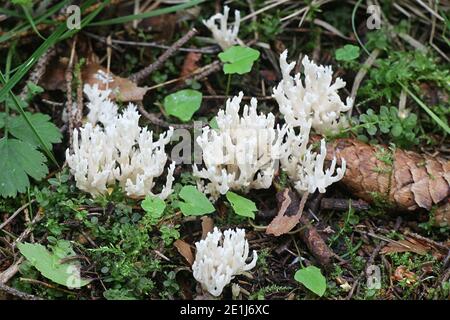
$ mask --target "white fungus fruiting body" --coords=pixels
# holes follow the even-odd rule
[[[257,259],[257,253],[253,250],[253,256],[250,263],[246,263],[249,255],[249,246],[248,242],[245,238],[245,230],[237,228],[236,230],[228,229],[223,233],[216,228],[212,232],[208,233],[207,237],[203,240],[196,242],[196,257],[192,267],[194,277],[203,287],[207,291],[214,296],[219,296],[222,292],[224,287],[236,276],[250,270],[255,267]]]
[[[233,25],[229,30],[227,25],[228,23],[229,7],[224,5],[224,13],[218,13],[212,16],[207,20],[203,20],[203,24],[211,31],[214,39],[220,47],[224,50],[229,48],[234,45],[238,44],[238,35],[240,23],[240,12],[237,10],[235,10],[235,20]]]
[[[152,193],[151,191],[154,186],[154,179],[162,175],[167,161],[167,155],[165,151],[165,145],[169,143],[173,130],[162,133],[157,141],[153,141],[153,133],[145,128],[141,128],[138,123],[140,116],[133,104],[129,104],[122,114],[118,114],[118,107],[108,98],[110,90],[99,90],[97,85],[91,86],[85,84],[84,91],[90,101],[87,105],[90,111],[87,117],[88,121],[86,125],[79,130],[74,130],[73,139],[73,153],[66,149],[66,158],[70,169],[75,178],[78,188],[95,196],[106,193],[109,186],[113,186],[117,181],[129,197],[142,197]],[[169,167],[165,185],[162,191],[158,196],[164,200],[172,192],[173,172],[176,164],[172,163]]]
[[[195,177],[206,180],[206,185],[204,180],[199,180],[199,188],[214,199],[230,190],[239,190],[245,192],[254,189],[269,188],[272,182],[275,170],[276,160],[280,158],[280,149],[286,127],[281,128],[275,128],[275,116],[271,113],[267,115],[257,113],[257,101],[253,98],[249,105],[244,106],[242,116],[239,115],[240,105],[243,95],[242,91],[237,97],[227,100],[225,110],[220,110],[216,118],[218,129],[203,128],[202,135],[197,138],[197,142],[202,149],[203,155],[204,168],[200,170],[194,165],[193,172]]]
[[[345,117],[341,113],[348,111],[351,107],[353,103],[352,98],[347,98],[346,103],[343,103],[337,92],[341,88],[345,87],[345,83],[341,78],[337,78],[332,85],[332,78],[333,74],[331,66],[325,66],[317,65],[306,56],[302,60],[304,71],[304,83],[299,72],[293,76],[289,75],[295,66],[295,62],[287,64],[287,49],[280,56],[280,66],[283,78],[279,84],[274,89],[273,96],[279,105],[280,111],[284,116],[286,122],[294,128],[311,119],[312,127],[318,134],[337,133],[339,129],[348,125]]]
[[[308,146],[310,127],[310,123],[305,123],[300,128],[300,132],[297,136],[292,128],[288,130],[286,141],[283,145],[283,155],[280,160],[282,168],[287,174],[299,194],[304,194],[307,192],[311,194],[317,190],[321,193],[325,193],[327,187],[343,178],[346,167],[345,159],[342,159],[342,167],[336,169],[336,158],[333,158],[330,168],[324,169],[326,153],[326,144],[323,138],[320,143],[320,152],[318,153],[312,151],[313,144]]]

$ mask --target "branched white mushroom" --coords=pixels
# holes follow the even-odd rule
[[[292,128],[290,128],[287,135],[287,139],[283,146],[284,150],[284,155],[281,159],[281,164],[284,171],[288,174],[289,178],[293,181],[295,189],[302,195],[315,192],[317,190],[321,193],[325,193],[327,187],[343,178],[346,167],[345,159],[342,159],[342,167],[336,169],[336,158],[333,158],[330,168],[324,169],[326,153],[326,146],[325,139],[322,139],[320,145],[320,153],[312,152],[313,145],[307,146],[309,138],[310,123],[304,123],[300,128],[300,132],[297,136]]]
[[[212,232],[208,233],[207,237],[203,240],[196,242],[196,257],[192,267],[194,278],[202,284],[203,288],[214,296],[219,296],[222,292],[224,287],[236,276],[250,270],[255,267],[257,259],[257,253],[253,250],[253,257],[250,263],[246,264],[249,254],[249,246],[248,242],[245,238],[245,230],[237,228],[236,231],[230,229],[226,230],[223,235],[216,227]]]
[[[238,44],[238,35],[240,23],[240,12],[237,10],[235,10],[235,19],[234,24],[229,30],[227,25],[228,23],[229,7],[224,5],[224,14],[218,13],[212,16],[207,20],[203,20],[203,24],[212,32],[214,40],[216,41],[223,50],[225,50],[234,45]]]
[[[84,91],[90,101],[87,106],[90,110],[88,117],[88,122],[80,131],[74,130],[73,154],[66,150],[66,158],[71,171],[75,178],[78,188],[95,196],[106,193],[108,186],[113,185],[117,180],[129,197],[141,197],[152,193],[151,191],[154,186],[154,179],[162,175],[167,159],[164,146],[169,143],[173,128],[161,135],[157,141],[153,141],[153,133],[145,128],[141,128],[138,123],[140,117],[134,105],[130,104],[122,114],[118,114],[118,108],[108,97],[110,92],[99,90],[97,85],[92,86],[86,85]],[[176,164],[172,163],[168,170],[166,185],[158,196],[164,200],[172,191],[173,173]]]
[[[305,78],[303,83],[299,72],[293,78],[290,74],[295,66],[295,62],[287,64],[287,49],[280,55],[280,66],[283,77],[281,81],[275,89],[273,95],[280,107],[280,112],[285,116],[285,121],[293,127],[299,126],[310,119],[312,120],[312,128],[318,133],[322,134],[331,133],[335,133],[341,128],[347,126],[346,118],[340,114],[347,111],[351,108],[353,102],[351,98],[347,98],[345,105],[337,93],[337,91],[345,86],[345,82],[339,77],[332,85],[332,70],[331,66],[323,66],[317,65],[306,56],[302,60]]]
[[[202,149],[205,168],[199,170],[194,166],[194,176],[210,181],[204,186],[200,180],[199,187],[207,194],[211,194],[211,198],[216,198],[221,194],[225,194],[229,189],[247,192],[251,189],[269,188],[272,183],[276,162],[280,157],[280,148],[286,128],[275,128],[275,116],[271,113],[267,115],[257,113],[257,101],[253,98],[249,106],[245,104],[242,117],[239,116],[240,105],[243,95],[241,91],[239,95],[227,101],[225,110],[220,110],[216,118],[218,126],[217,130],[205,127],[201,136],[197,137],[197,142]]]

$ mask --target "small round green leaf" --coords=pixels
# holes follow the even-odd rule
[[[260,51],[247,47],[238,46],[234,46],[224,51],[218,55],[221,61],[224,62],[223,70],[225,74],[244,74],[250,72],[254,62],[258,59],[260,55]]]
[[[176,117],[182,121],[186,122],[190,120],[195,112],[200,108],[202,100],[202,93],[198,91],[190,89],[184,89],[176,92],[165,97],[164,102],[164,108],[168,114]]]
[[[320,269],[314,266],[310,266],[305,268],[304,268],[297,271],[294,276],[294,279],[304,285],[308,289],[317,295],[321,297],[325,293],[326,289],[326,279],[321,273]]]
[[[230,203],[235,213],[241,216],[248,217],[254,219],[255,217],[255,213],[257,210],[256,206],[254,202],[233,192],[229,191],[228,193],[227,191],[226,197]]]
[[[179,197],[184,200],[184,202],[180,202],[179,206],[183,214],[187,216],[196,215],[202,215],[211,213],[215,211],[214,207],[205,195],[199,191],[195,186],[184,186],[179,193]]]
[[[346,62],[354,60],[358,58],[360,54],[360,47],[348,44],[343,47],[336,50],[335,54],[336,60],[341,61],[346,61]]]

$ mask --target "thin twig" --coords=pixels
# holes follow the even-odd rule
[[[18,209],[4,222],[0,225],[0,230],[4,228],[7,225],[21,212],[25,209],[31,204],[35,201],[34,199],[30,201],[22,206]]]
[[[380,53],[381,51],[378,49],[374,49],[370,55],[363,64],[355,77],[351,93],[351,97],[353,101],[353,102],[352,106],[348,112],[349,117],[350,116],[352,115],[353,107],[355,104],[355,100],[357,92],[360,86],[362,81],[370,68],[373,64]]]
[[[75,37],[74,41],[73,39],[69,62],[65,74],[66,85],[67,99],[67,108],[69,123],[69,148],[72,152],[73,144],[73,133],[74,123],[73,114],[72,87],[73,74],[72,73],[73,69],[73,65],[75,57],[75,52],[77,37]]]
[[[168,58],[169,58],[180,48],[188,41],[197,34],[198,31],[193,27],[188,33],[178,40],[161,55],[156,61],[145,68],[131,75],[130,75],[128,79],[138,84],[143,80],[148,77],[151,73],[160,68]]]
[[[150,113],[144,109],[143,105],[139,103],[137,105],[140,112],[143,116],[153,124],[159,126],[166,128],[172,127],[176,129],[189,129],[193,128],[193,124],[176,124],[168,123],[168,122],[164,120],[159,118],[156,114]]]
[[[25,293],[14,288],[8,286],[4,284],[0,283],[0,290],[7,293],[8,294],[15,296],[23,300],[43,300],[42,298],[37,296],[26,293]]]
[[[10,266],[0,274],[0,284],[4,284],[8,282],[19,270],[20,264],[23,262],[24,258],[22,257],[20,257],[15,263]]]
[[[114,44],[130,46],[149,47],[161,49],[166,49],[166,50],[170,48],[170,46],[161,44],[154,42],[127,41],[125,40],[111,39],[111,44],[107,44],[106,38],[97,35],[86,31],[83,33],[92,38],[100,41],[120,52],[124,52],[124,50],[114,45]],[[202,48],[186,48],[182,47],[178,48],[178,51],[185,52],[192,52],[206,54],[215,54],[220,52],[220,48],[216,45],[206,47]]]
[[[49,62],[56,54],[56,50],[53,48],[51,48],[40,57],[37,62],[26,82],[37,84],[40,81],[46,70],[46,68]],[[28,87],[29,86],[25,85],[19,96],[22,100],[26,100],[25,99],[28,94]]]

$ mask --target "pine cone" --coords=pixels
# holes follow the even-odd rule
[[[393,208],[403,211],[412,211],[422,208],[430,211],[433,205],[448,206],[450,194],[450,161],[439,157],[433,157],[399,149],[392,149],[385,146],[369,145],[355,139],[336,139],[328,144],[327,160],[331,160],[336,155],[339,165],[343,157],[347,163],[347,170],[342,181],[354,195],[369,202],[384,201]],[[443,211],[448,213],[448,209]]]

